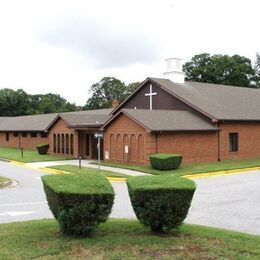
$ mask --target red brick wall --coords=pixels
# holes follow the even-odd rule
[[[217,153],[218,155],[217,149],[218,145],[217,144],[217,132],[200,132],[202,133],[194,132],[179,133],[165,133],[157,135],[157,153],[172,153],[181,154],[183,157],[183,163],[185,164],[199,162],[208,162],[217,161]]]
[[[60,151],[60,153],[58,153],[57,144],[56,147],[56,154],[58,154],[68,155],[68,154],[66,154],[66,134],[70,135],[69,136],[69,141],[71,137],[72,134],[73,136],[73,144],[74,142],[73,149],[73,154],[70,153],[70,149],[69,148],[69,156],[74,157],[74,158],[78,157],[78,143],[79,145],[78,136],[78,132],[73,129],[68,128],[65,122],[60,118],[51,129],[49,133],[50,143],[50,154],[54,154],[53,147],[54,149],[54,142],[53,137],[55,133],[56,135],[56,139],[59,133],[60,135],[60,141],[63,133],[64,135],[64,151],[63,153],[61,148]],[[60,143],[61,145],[61,140]]]
[[[112,122],[106,130],[104,134],[104,155],[107,150],[109,153],[109,160],[115,162],[121,163],[140,164],[142,165],[147,164],[147,158],[149,154],[154,153],[155,147],[154,137],[149,133],[142,127],[134,121],[127,117],[126,115],[122,114],[117,119]],[[124,152],[124,146],[129,145],[129,152],[127,156]]]
[[[22,137],[20,134],[20,147],[24,148],[25,149],[36,149],[37,144],[48,143],[50,142],[49,137],[45,138],[42,138],[40,133],[38,131],[37,136],[38,137],[31,137],[31,132],[27,132],[27,137]],[[19,148],[19,137],[14,137],[13,132],[9,132],[9,141],[6,141],[6,134],[3,132],[1,132],[0,135],[0,146],[2,147],[6,147]]]
[[[221,160],[240,159],[253,158],[260,157],[260,123],[254,123],[247,122],[243,123],[224,123],[220,124],[221,131],[220,132],[220,156]],[[238,139],[238,152],[229,152],[229,133],[234,133],[237,132],[239,136]]]
[[[180,153],[183,157],[183,162],[185,163],[217,161],[217,132],[212,132],[196,133],[192,132],[186,133],[165,133],[156,135],[148,132],[142,127],[125,115],[121,115],[106,129],[104,139],[104,152],[109,150],[110,160],[111,161],[122,163],[139,164],[149,164],[149,155],[156,153]],[[123,150],[125,144],[129,145],[128,161],[126,161],[126,156]],[[142,134],[143,140],[141,139],[137,140]],[[132,142],[132,137],[136,140]]]

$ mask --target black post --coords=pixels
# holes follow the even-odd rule
[[[23,158],[23,148],[21,148],[21,158]]]
[[[78,157],[79,161],[79,169],[81,169],[81,163],[82,157],[80,156]]]

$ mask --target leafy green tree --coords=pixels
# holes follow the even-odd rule
[[[255,71],[251,64],[251,60],[245,57],[237,55],[230,56],[226,55],[211,55],[207,53],[203,53],[192,57],[191,61],[184,64],[183,69],[186,75],[186,80],[219,84],[238,86],[245,87],[256,87],[255,82]]]
[[[128,95],[129,95],[139,86],[139,82],[132,83],[128,85],[127,85],[123,82],[113,77],[104,77],[100,82],[96,83],[91,86],[90,93],[92,93],[92,96],[87,100],[86,104],[83,108],[83,110],[99,109],[104,108],[110,108],[112,105],[112,101],[114,100],[118,100],[120,104]]]
[[[15,90],[5,88],[0,90],[0,116],[12,116],[29,115],[47,113],[67,112],[70,111],[82,110],[82,108],[75,105],[69,102],[63,98],[59,95],[50,93],[43,95],[30,95],[21,89]]]
[[[20,89],[16,91],[9,89],[5,88],[0,90],[0,116],[10,116],[25,115],[29,107],[29,97],[27,93]]]
[[[138,82],[132,82],[134,83],[130,83],[127,87],[127,96],[128,96],[134,92],[140,85],[142,83]]]
[[[107,108],[111,107],[112,101],[116,99],[116,100],[120,101],[119,102],[123,100],[127,92],[126,86],[124,83],[117,79],[113,77],[104,77],[101,81],[92,85],[90,89],[90,93],[92,93],[92,97],[91,97],[87,100],[86,104],[83,109],[86,110],[105,108]]]

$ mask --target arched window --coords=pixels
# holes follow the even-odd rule
[[[61,148],[63,154],[65,151],[64,144],[65,146],[65,141],[64,134],[62,134],[61,137],[61,142],[62,150]]]
[[[136,137],[133,133],[130,138],[130,147],[129,160],[132,162],[136,162],[137,154],[137,142]]]
[[[66,134],[66,154],[69,154],[69,136],[70,135]]]
[[[114,134],[111,134],[110,137],[110,158],[111,160],[115,160],[116,158],[116,139]]]
[[[122,138],[120,134],[117,134],[116,139],[116,161],[121,162],[122,164],[123,160],[123,142]]]
[[[59,154],[60,152],[60,134],[58,134],[57,137],[57,150]]]
[[[138,137],[138,160],[139,162],[143,162],[145,157],[144,142],[144,138],[143,134],[140,134]]]
[[[53,134],[53,152],[56,153],[56,134]]]
[[[74,152],[74,137],[72,133],[70,136],[70,153],[73,154]]]

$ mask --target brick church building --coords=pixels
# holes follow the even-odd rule
[[[149,155],[156,153],[177,153],[183,155],[183,163],[210,162],[224,160],[253,158],[260,157],[260,90],[255,89],[195,82],[185,82],[184,77],[179,60],[171,59],[168,61],[168,69],[163,78],[148,78],[126,99],[118,106],[113,109],[106,109],[45,115],[40,115],[6,118],[0,118],[0,146],[29,148],[34,149],[38,143],[50,143],[50,154],[62,154],[76,158],[80,155],[84,158],[93,159],[97,158],[97,141],[94,137],[94,133],[104,131],[104,138],[102,144],[102,159],[115,162],[144,165],[149,163]]]

